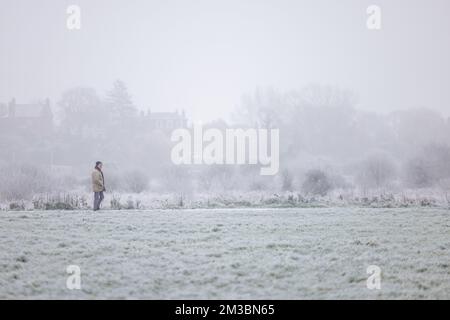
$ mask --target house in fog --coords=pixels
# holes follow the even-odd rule
[[[0,154],[0,161],[13,162],[26,162],[32,159],[34,164],[49,164],[50,160],[50,153],[49,151],[54,132],[53,115],[51,109],[49,100],[47,99],[43,102],[27,104],[17,104],[14,98],[7,104],[0,104],[0,148],[2,151]]]
[[[51,110],[49,98],[43,102],[28,104],[18,104],[14,98],[7,104],[0,104],[0,133],[7,135],[23,135],[39,137],[43,137],[51,135],[53,132],[53,114]]]
[[[162,131],[170,131],[179,128],[187,128],[187,119],[184,110],[181,112],[177,111],[173,112],[152,112],[149,110],[145,113],[141,111],[140,117],[140,121],[143,127],[147,130],[154,130],[158,129]]]

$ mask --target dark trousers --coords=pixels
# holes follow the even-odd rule
[[[104,196],[103,191],[101,192],[94,192],[94,210],[98,210],[100,209],[100,205],[104,198]]]

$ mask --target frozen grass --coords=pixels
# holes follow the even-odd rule
[[[421,189],[419,190],[406,190],[394,193],[381,190],[373,191],[369,193],[355,192],[351,190],[336,190],[325,196],[318,196],[306,195],[295,192],[287,192],[253,191],[243,192],[238,190],[222,192],[199,193],[195,192],[183,193],[153,193],[149,192],[137,193],[106,193],[106,198],[102,205],[102,209],[121,210],[174,209],[201,209],[224,208],[293,208],[328,207],[358,207],[381,208],[419,208],[423,207],[444,208],[450,208],[450,196],[447,191],[432,189]],[[86,210],[92,208],[92,202],[93,194],[84,192],[68,192],[70,193],[36,194],[31,200],[9,201],[0,202],[0,211],[13,210],[17,211],[46,210]]]
[[[123,298],[154,299],[333,299],[450,299],[450,211],[442,209],[406,209],[292,208],[288,209],[219,209],[128,211],[106,211],[95,213],[88,211],[58,211],[0,212],[0,298],[98,299]],[[68,290],[66,286],[66,266],[79,265],[82,273],[82,290]],[[366,289],[366,267],[377,264],[382,270],[381,290]]]

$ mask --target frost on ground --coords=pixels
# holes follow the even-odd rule
[[[110,299],[114,298],[161,299],[414,299],[450,299],[450,211],[442,209],[401,209],[297,208],[293,209],[233,209],[122,211],[106,211],[95,213],[88,211],[0,212],[0,298],[39,299]],[[78,265],[81,269],[81,290],[66,289],[67,265]],[[369,290],[366,286],[367,275],[366,270],[370,264],[381,267],[381,290]]]

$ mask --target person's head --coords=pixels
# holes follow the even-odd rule
[[[96,168],[102,169],[102,165],[103,165],[101,161],[97,161],[95,165]]]

